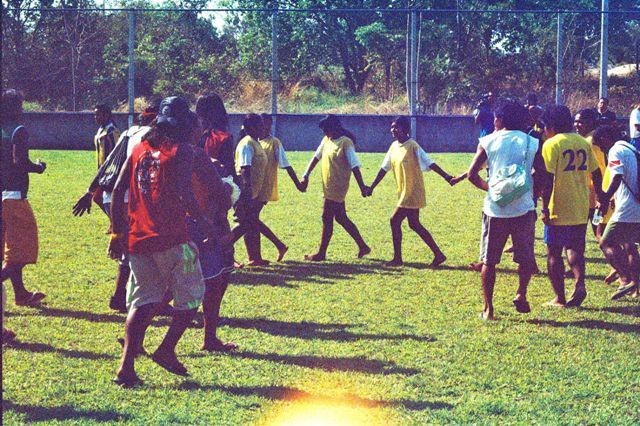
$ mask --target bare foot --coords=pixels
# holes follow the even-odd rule
[[[431,263],[430,266],[435,268],[439,266],[447,260],[447,258],[444,254],[440,253],[439,255],[435,256],[435,257]]]
[[[579,287],[581,288],[576,288],[568,301],[567,300],[566,306],[569,307],[580,307],[580,306],[586,298],[587,294],[586,289],[583,287]]]
[[[235,269],[242,269],[244,266],[245,265],[241,263],[234,260],[234,265],[233,265]]]
[[[479,316],[480,319],[484,321],[496,321],[496,318],[493,312],[491,311],[483,311]]]
[[[468,266],[470,270],[477,272],[481,272],[483,264],[482,262],[473,262],[475,263],[470,263]]]
[[[283,259],[285,255],[289,249],[286,245],[278,250],[279,254],[277,260],[277,262],[282,262]]]
[[[371,253],[371,249],[369,246],[365,246],[361,248],[360,247],[357,258],[362,258],[367,255]]]
[[[604,278],[604,282],[607,284],[611,284],[617,280],[618,280],[619,276],[616,270],[614,269]]]
[[[324,261],[326,260],[326,256],[319,253],[314,253],[316,254],[306,255],[304,256],[305,260],[312,261]]]
[[[174,374],[182,376],[187,376],[189,375],[186,368],[176,357],[175,353],[170,353],[165,351],[157,350],[152,354],[151,358],[154,362],[166,370]]]
[[[385,266],[390,267],[396,267],[403,266],[403,261],[400,259],[395,259],[395,258],[385,263]]]
[[[210,352],[227,352],[235,350],[238,348],[238,345],[230,342],[225,343],[220,340],[216,338],[212,342],[208,342],[203,345],[202,350]]]
[[[543,306],[553,307],[562,308],[566,308],[566,302],[561,302],[557,300],[559,299],[554,299],[550,301],[545,303],[544,304]]]

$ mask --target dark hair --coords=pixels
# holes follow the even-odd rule
[[[580,119],[583,120],[590,122],[594,127],[597,123],[597,116],[596,111],[590,108],[586,109],[583,109],[578,112],[577,115],[580,115]]]
[[[600,97],[599,100],[601,100],[605,101],[608,106],[609,103],[609,99],[606,97]]]
[[[533,92],[529,92],[526,96],[526,105],[528,106],[537,105],[538,103],[538,99],[537,95]]]
[[[156,117],[159,111],[159,107],[160,101],[158,100],[153,100],[145,109],[143,113],[139,114],[138,119],[140,126],[149,126]]]
[[[22,109],[23,97],[21,93],[14,89],[8,89],[2,93],[1,101],[0,119],[4,125],[8,121],[12,121],[19,120],[22,113]]]
[[[239,138],[242,139],[249,134],[246,129],[249,127],[253,127],[254,128],[258,127],[262,124],[262,120],[260,116],[254,113],[250,113],[245,115],[239,135]]]
[[[351,139],[354,144],[356,143],[355,135],[343,127],[338,117],[332,114],[329,114],[319,121],[319,128],[324,132],[327,130],[335,134],[336,137],[346,136]]]
[[[501,119],[503,127],[508,130],[518,130],[525,131],[528,125],[529,117],[528,111],[524,106],[517,102],[512,100],[507,100],[500,103],[496,108],[494,112],[495,117]]]
[[[593,141],[594,145],[601,147],[603,139],[608,139],[614,142],[622,139],[622,133],[616,126],[610,125],[602,125],[595,130],[593,136]]]
[[[211,93],[201,96],[196,103],[196,112],[202,121],[205,127],[220,130],[227,131],[229,124],[227,112],[221,97],[215,93]]]
[[[95,105],[94,109],[98,111],[99,112],[106,114],[108,120],[112,120],[112,114],[111,107],[104,103],[100,103]]]
[[[268,121],[272,123],[273,122],[273,118],[271,114],[266,113],[262,113],[261,115],[260,113],[260,118],[264,121]]]
[[[571,133],[573,130],[573,117],[568,107],[561,105],[549,105],[546,109],[543,115],[543,122],[545,123],[545,127],[554,129],[558,133]]]
[[[404,131],[408,134],[410,132],[411,126],[409,119],[405,116],[398,116],[394,118],[392,123],[395,123],[397,127],[401,128]]]

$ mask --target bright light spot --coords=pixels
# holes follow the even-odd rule
[[[387,425],[393,422],[385,421],[385,416],[380,407],[362,406],[355,405],[347,401],[327,400],[312,398],[307,398],[294,401],[281,408],[274,418],[264,423],[269,426],[365,426]]]

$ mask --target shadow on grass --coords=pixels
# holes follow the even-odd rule
[[[86,311],[80,311],[65,309],[47,307],[47,306],[36,307],[33,315],[63,318],[71,318],[84,320],[92,322],[105,323],[119,323],[124,324],[126,318],[126,314],[106,314],[94,313]]]
[[[565,322],[561,322],[553,320],[546,320],[534,319],[532,320],[527,320],[528,323],[538,325],[543,325],[561,328],[572,327],[582,328],[594,330],[601,330],[635,334],[640,335],[640,327],[636,324],[614,323],[598,320],[585,320]]]
[[[252,329],[273,335],[306,339],[332,340],[345,342],[365,339],[386,340],[405,340],[409,339],[424,342],[433,342],[437,340],[434,337],[428,336],[421,336],[409,334],[360,333],[348,331],[348,328],[354,326],[349,324],[331,323],[301,322],[289,322],[265,319],[261,318],[229,318],[226,325],[233,328]]]
[[[427,409],[434,410],[451,410],[453,405],[443,402],[439,402],[404,400],[376,400],[364,398],[351,394],[337,396],[315,395],[304,391],[289,387],[281,386],[241,386],[235,387],[221,386],[201,385],[192,381],[186,381],[180,385],[179,390],[186,391],[198,390],[213,391],[221,391],[235,396],[244,397],[257,397],[277,401],[298,401],[308,403],[326,403],[356,407],[372,408],[383,407],[396,407],[400,406],[410,410],[418,411]]]
[[[98,353],[89,351],[63,349],[54,347],[50,345],[42,343],[33,343],[27,342],[15,341],[6,345],[7,348],[24,351],[27,351],[35,353],[56,353],[69,358],[96,360],[110,360],[115,358],[111,355]]]
[[[620,306],[612,307],[594,308],[586,307],[581,309],[588,311],[601,312],[606,312],[616,314],[626,315],[638,318],[640,318],[640,305],[633,305],[629,306]]]
[[[283,263],[276,263],[269,267],[251,268],[244,268],[237,271],[232,277],[232,285],[238,285],[257,286],[264,285],[289,288],[297,288],[298,284],[291,284],[290,281],[318,284],[332,284],[336,281],[358,279],[358,275],[367,274],[396,274],[400,271],[389,269],[381,269],[379,265],[363,263],[344,263],[327,261],[323,262],[315,262],[287,261]]]
[[[104,422],[125,421],[130,419],[130,416],[112,411],[82,410],[67,405],[55,407],[46,407],[16,404],[3,398],[2,405],[3,412],[11,411],[25,415],[25,422],[52,421],[63,421],[70,420],[74,421],[89,420],[96,422]]]

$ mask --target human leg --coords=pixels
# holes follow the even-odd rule
[[[358,257],[360,258],[371,252],[369,246],[365,242],[360,233],[356,225],[351,221],[347,215],[345,203],[336,203],[335,212],[335,216],[336,222],[342,226],[356,243],[359,249]]]
[[[510,219],[510,232],[513,244],[514,261],[518,264],[518,288],[513,302],[518,312],[525,313],[530,312],[530,307],[527,301],[527,290],[532,275],[537,268],[534,250],[536,213],[532,211],[521,217]]]
[[[407,216],[407,210],[399,207],[395,209],[395,210],[390,219],[390,225],[392,234],[393,248],[393,259],[385,265],[390,266],[399,266],[403,264],[401,245],[402,245],[402,231],[401,227],[402,223]]]
[[[220,310],[221,302],[228,287],[229,274],[224,274],[220,276],[205,282],[205,295],[203,301],[204,331],[204,343],[202,349],[208,351],[228,351],[238,348],[235,344],[222,342],[217,336],[217,328],[220,316]]]
[[[324,261],[326,258],[327,249],[333,234],[333,220],[335,215],[334,206],[336,203],[325,199],[323,207],[322,220],[322,231],[320,247],[315,254],[305,256],[305,260],[320,261]]]
[[[126,256],[118,262],[118,269],[116,277],[114,293],[110,300],[109,307],[112,309],[122,312],[126,312],[126,287],[131,272],[128,259]]]
[[[564,263],[562,255],[563,250],[562,246],[547,245],[547,268],[550,281],[554,292],[556,296],[553,300],[547,303],[548,306],[565,307],[566,305],[566,300],[564,290]]]
[[[610,222],[606,228],[600,243],[600,247],[612,266],[617,270],[620,276],[622,284],[611,298],[616,299],[627,294],[637,293],[640,271],[640,260],[635,242],[640,241],[640,224],[634,223],[614,222]]]
[[[413,231],[417,233],[432,251],[435,256],[431,266],[437,266],[443,263],[446,259],[446,257],[429,232],[420,222],[419,217],[419,209],[410,209],[407,214],[409,226]]]
[[[140,382],[135,370],[135,359],[138,354],[143,342],[146,330],[152,319],[158,305],[151,303],[136,307],[132,307],[129,312],[125,324],[125,336],[122,357],[114,381],[119,380],[117,383],[125,387],[133,386]]]
[[[264,222],[260,220],[259,223],[259,229],[261,234],[265,236],[268,240],[272,242],[278,251],[279,255],[277,261],[281,262],[285,254],[288,250],[288,248],[275,234]]]

